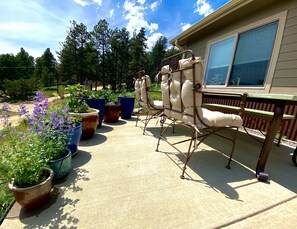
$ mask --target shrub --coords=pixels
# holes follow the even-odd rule
[[[27,99],[27,97],[35,92],[38,88],[38,84],[36,84],[36,80],[32,79],[26,79],[8,80],[4,80],[3,87],[6,95],[16,97],[20,97],[23,99]]]

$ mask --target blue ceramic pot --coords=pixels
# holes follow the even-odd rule
[[[69,141],[70,142],[68,146],[68,149],[71,151],[72,155],[73,156],[77,154],[78,150],[78,146],[81,138],[82,132],[82,124],[83,123],[79,122],[74,129]]]
[[[134,107],[134,103],[135,99],[134,97],[118,97],[118,99],[121,105],[121,118],[124,119],[130,119],[132,115]]]
[[[99,123],[97,127],[97,128],[101,127],[104,115],[105,109],[105,99],[103,98],[84,98],[84,99],[88,105],[92,108],[100,110],[99,111]]]
[[[67,150],[61,158],[55,160],[51,160],[47,163],[48,167],[52,169],[54,171],[54,175],[53,180],[59,180],[64,178],[69,175],[70,172],[72,168],[72,158],[71,151],[69,150]]]

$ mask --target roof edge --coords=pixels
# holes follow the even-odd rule
[[[188,37],[195,33],[201,29],[204,28],[220,19],[221,18],[229,14],[235,10],[244,6],[256,0],[231,0],[231,1],[227,3],[215,11],[196,23],[189,28],[172,39],[169,42],[173,45],[179,41]]]

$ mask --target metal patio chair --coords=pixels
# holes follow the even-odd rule
[[[146,128],[151,119],[159,117],[163,110],[163,105],[162,101],[156,100],[152,100],[151,97],[150,93],[153,92],[150,88],[151,82],[150,78],[147,74],[146,76],[144,70],[143,70],[136,73],[135,88],[135,97],[138,104],[136,126],[138,125],[138,121],[140,121],[145,124],[144,125],[143,130],[143,134],[145,134],[146,130]],[[146,118],[142,119],[141,120],[140,116],[144,113]]]
[[[158,152],[161,140],[166,142],[185,157],[185,161],[180,178],[185,179],[184,174],[188,163],[192,155],[198,148],[201,143],[212,134],[214,134],[233,142],[232,147],[226,168],[230,168],[230,164],[232,159],[238,130],[242,125],[242,119],[239,115],[233,114],[225,114],[221,112],[211,111],[202,107],[203,92],[203,60],[194,56],[193,51],[187,50],[163,60],[162,63],[168,63],[168,65],[164,65],[161,70],[162,78],[161,87],[164,110],[160,121],[161,125],[160,134],[156,149]],[[181,141],[173,142],[165,136],[169,126],[172,126],[167,122],[165,126],[164,124],[166,120],[170,120],[172,124],[176,123],[185,126],[191,130],[191,137]],[[189,141],[188,151],[184,152],[178,144],[185,143]],[[227,130],[230,132],[230,136],[226,136],[218,132],[221,130]],[[244,97],[241,93],[237,95],[242,98],[242,110],[244,103]],[[190,55],[190,58],[180,59],[180,56]]]

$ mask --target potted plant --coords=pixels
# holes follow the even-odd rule
[[[121,93],[118,98],[119,101],[121,105],[121,118],[124,119],[130,119],[132,115],[134,108],[135,99],[134,94],[133,92],[127,92],[126,86],[124,86],[121,91]]]
[[[99,92],[94,91],[90,90],[84,90],[83,93],[83,100],[85,100],[89,107],[94,108],[98,110],[99,110],[99,123],[97,127],[97,128],[101,127],[104,116],[105,108],[105,98],[103,98],[101,93]]]
[[[118,121],[121,114],[121,105],[118,100],[117,96],[110,89],[106,90],[104,90],[104,89],[100,91],[101,95],[105,98],[106,103],[105,105],[104,122],[107,123],[113,123]]]
[[[30,131],[25,128],[21,129],[14,128],[9,121],[9,107],[6,103],[2,108],[3,128],[0,132],[0,155],[1,167],[0,171],[1,175],[1,182],[7,182],[9,190],[13,193],[15,199],[24,209],[34,209],[39,207],[45,203],[49,195],[52,188],[52,182],[54,174],[52,170],[46,167],[48,162],[52,157],[48,152],[48,146],[40,140],[40,134],[34,131]]]
[[[82,85],[76,84],[78,85],[74,85],[67,87],[67,89],[70,93],[68,105],[70,110],[70,115],[74,117],[79,117],[81,118],[82,126],[82,132],[81,139],[84,140],[89,139],[94,136],[95,133],[99,122],[99,110],[92,108],[89,107],[85,100],[83,100],[84,88]]]
[[[34,108],[32,114],[29,113],[25,106],[21,106],[21,110],[20,115],[25,117],[29,125],[29,132],[36,132],[39,136],[39,140],[42,144],[46,146],[46,152],[49,156],[49,159],[47,165],[49,167],[54,171],[54,180],[58,180],[63,178],[67,176],[70,172],[72,168],[71,152],[68,148],[69,142],[74,130],[75,126],[69,114],[69,108],[66,106],[62,108],[49,109],[48,101],[44,97],[42,93],[37,93],[35,99]]]

